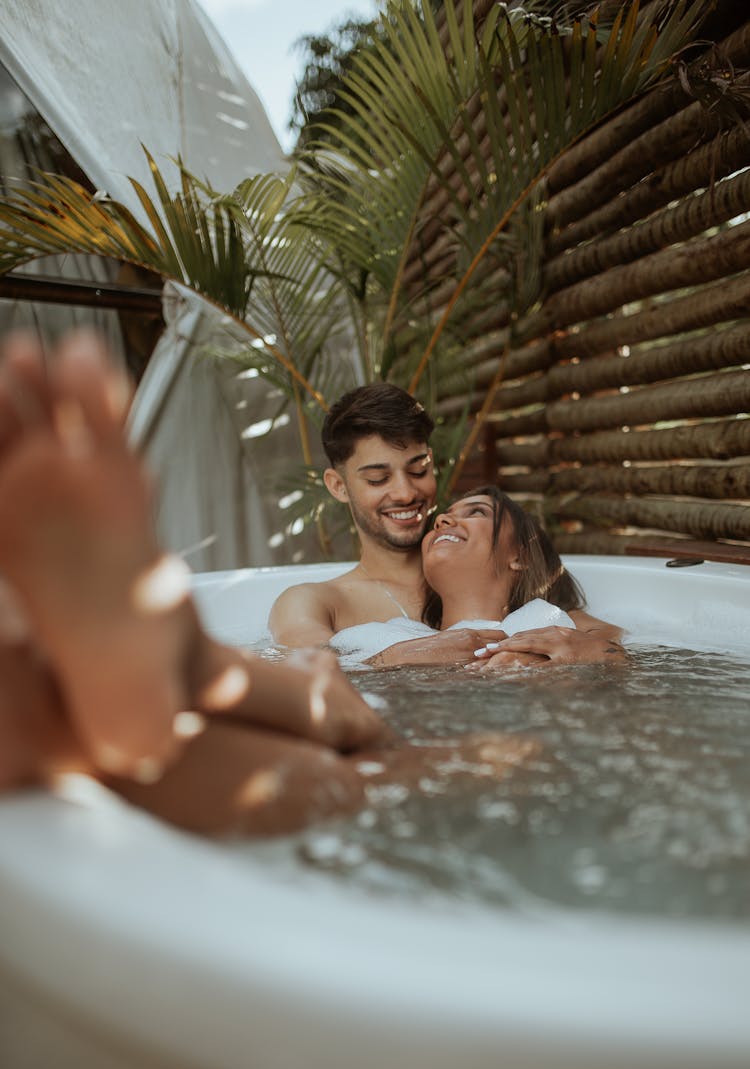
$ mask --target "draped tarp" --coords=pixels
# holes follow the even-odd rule
[[[232,187],[251,172],[286,170],[287,164],[260,101],[205,15],[193,0],[141,0],[132,5],[113,0],[0,0],[0,59],[95,185],[139,208],[126,178],[129,174],[151,188],[142,143],[158,158],[182,156],[188,166],[221,189]]]
[[[127,178],[136,177],[149,190],[151,183],[142,145],[146,146],[173,182],[178,174],[167,161],[180,155],[189,169],[224,191],[252,173],[287,170],[288,165],[257,95],[194,0],[141,0],[132,5],[113,0],[0,0],[0,60],[95,186],[141,211]],[[283,563],[300,556],[301,537],[285,531],[276,478],[299,453],[293,419],[275,427],[269,437],[246,436],[247,429],[278,410],[279,400],[262,380],[241,380],[204,356],[214,339],[211,317],[197,298],[181,297],[176,312],[170,305],[167,328],[136,395],[131,426],[163,488],[159,522],[162,539],[173,549],[192,549],[188,560],[198,569]]]

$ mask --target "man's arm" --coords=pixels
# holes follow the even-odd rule
[[[597,618],[582,610],[571,610],[569,614],[576,625],[576,630],[584,632],[591,633],[595,632],[606,638],[619,642],[623,634],[623,629],[620,627]]]
[[[335,632],[333,608],[331,602],[330,591],[325,583],[313,583],[294,586],[289,588],[281,594],[272,607],[269,619],[269,627],[275,641],[279,644],[295,648],[321,646],[326,645]]]
[[[481,671],[535,663],[557,664],[620,663],[626,660],[625,650],[611,634],[621,634],[621,629],[606,625],[585,630],[577,630],[554,626],[517,633],[510,638],[488,644],[478,655],[477,669]]]
[[[505,632],[495,629],[452,628],[435,634],[401,642],[393,645],[367,659],[364,663],[374,667],[384,667],[412,665],[467,664],[473,660],[475,650],[489,642],[505,639]]]

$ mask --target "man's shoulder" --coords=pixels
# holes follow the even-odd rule
[[[334,604],[340,595],[341,589],[340,576],[332,579],[295,584],[285,589],[278,597],[275,604],[287,606],[296,605],[321,605]]]
[[[288,597],[291,601],[298,598],[325,601],[336,598],[347,590],[357,570],[356,565],[343,572],[326,580],[309,581],[290,586],[283,591],[279,599]]]
[[[299,622],[312,621],[329,628],[332,632],[336,630],[336,619],[346,598],[347,578],[351,571],[327,580],[308,582],[293,585],[284,590],[277,598],[271,610],[270,621],[271,630],[276,633],[294,629]]]

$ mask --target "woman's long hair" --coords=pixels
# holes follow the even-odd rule
[[[473,489],[457,500],[481,495],[491,498],[493,505],[493,523],[492,546],[497,547],[504,517],[509,515],[513,528],[513,539],[523,569],[515,572],[506,613],[514,611],[535,598],[542,598],[566,611],[585,608],[585,600],[580,586],[564,567],[548,536],[537,519],[526,512],[494,484]],[[438,630],[442,622],[442,602],[437,592],[429,589],[422,616],[423,621]],[[498,605],[499,614],[503,607]]]

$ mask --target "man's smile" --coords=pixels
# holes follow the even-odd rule
[[[423,507],[413,507],[408,509],[389,509],[381,511],[381,515],[400,523],[407,523],[422,522],[424,515]]]

